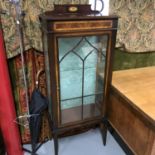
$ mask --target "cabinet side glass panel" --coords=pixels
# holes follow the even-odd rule
[[[90,118],[101,115],[100,106],[103,102],[104,90],[104,78],[105,62],[108,40],[108,35],[100,35],[98,36],[72,37],[62,37],[58,38],[59,65],[59,69],[60,99],[61,123],[62,124],[69,123],[82,120],[88,118]]]

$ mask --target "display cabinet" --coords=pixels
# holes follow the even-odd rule
[[[102,16],[96,11],[91,11],[90,5],[56,5],[54,11],[46,12],[40,16],[41,24],[42,22],[43,39],[43,43],[45,55],[46,73],[48,94],[49,102],[50,100],[49,110],[51,114],[56,151],[57,153],[57,136],[67,133],[75,133],[75,131],[81,131],[92,127],[101,123],[101,119],[106,115],[106,109],[107,99],[109,92],[109,85],[111,81],[111,72],[113,53],[116,38],[117,24],[118,17],[114,16]]]

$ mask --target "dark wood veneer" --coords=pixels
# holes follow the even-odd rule
[[[89,4],[85,6],[81,5],[79,6],[73,5],[70,7],[78,7],[77,8],[77,12],[72,13],[67,11],[70,6],[66,5],[64,6],[54,6],[57,8],[53,11],[46,12],[39,16],[42,24],[42,28],[44,45],[45,56],[46,68],[46,74],[50,75],[48,79],[49,93],[50,104],[49,108],[50,108],[53,127],[53,134],[55,145],[55,151],[56,155],[58,154],[58,142],[57,137],[63,135],[67,135],[71,132],[73,134],[89,129],[97,125],[101,124],[102,117],[106,116],[106,109],[107,99],[109,92],[109,86],[111,82],[113,53],[116,37],[117,25],[118,17],[114,16],[103,16],[99,13],[95,11],[91,11]],[[103,102],[99,110],[94,110],[94,107],[90,104],[84,106],[84,113],[83,118],[85,119],[80,120],[80,116],[78,114],[80,110],[80,107],[66,109],[61,111],[60,109],[61,107],[59,97],[60,99],[59,85],[60,81],[59,80],[60,77],[58,59],[58,38],[63,37],[78,37],[93,36],[93,35],[97,36],[108,35],[108,41],[107,45],[105,66],[104,92],[103,96],[104,96]],[[101,113],[100,115],[96,116],[100,111]],[[87,118],[89,115],[93,115],[91,117]],[[102,131],[106,131],[103,129],[101,128]],[[72,119],[72,122],[69,121]],[[76,10],[75,8],[72,9]],[[63,9],[60,8],[63,7]]]

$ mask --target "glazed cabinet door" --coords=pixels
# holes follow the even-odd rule
[[[59,117],[58,124],[61,126],[68,125],[68,124],[80,122],[84,120],[88,120],[97,118],[102,116],[102,109],[104,101],[105,93],[105,72],[107,56],[109,53],[109,37],[110,37],[109,33],[101,33],[97,34],[96,33],[92,34],[67,36],[63,35],[57,35],[55,41],[56,39],[57,53],[57,71],[58,75],[57,82],[58,83],[57,87],[58,101],[57,100],[58,106],[58,119]]]

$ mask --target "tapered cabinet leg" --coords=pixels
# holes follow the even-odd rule
[[[103,142],[103,145],[106,145],[107,135],[107,127],[106,120],[104,118],[101,124],[100,123],[100,128]]]
[[[57,134],[54,134],[53,139],[54,137],[54,145],[55,155],[58,155],[59,144],[58,143],[58,138]]]

